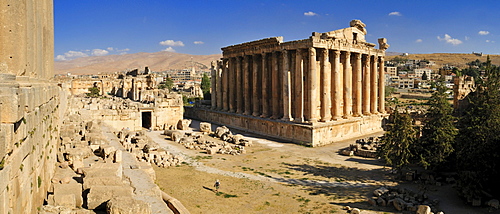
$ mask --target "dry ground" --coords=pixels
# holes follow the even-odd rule
[[[353,141],[346,141],[323,147],[312,148],[244,135],[254,140],[254,145],[247,148],[247,154],[236,156],[219,154],[215,155],[208,155],[203,151],[189,150],[180,145],[173,142],[158,132],[154,132],[149,135],[154,135],[172,150],[182,153],[192,158],[191,163],[169,168],[156,168],[157,184],[167,193],[181,201],[191,213],[347,213],[342,209],[345,205],[362,209],[362,213],[399,213],[391,207],[372,207],[366,202],[366,198],[371,196],[373,190],[381,186],[393,186],[401,184],[393,180],[389,171],[379,160],[366,158],[344,156],[337,154],[338,149],[348,146]],[[456,195],[450,185],[442,187],[431,187],[430,197],[438,197],[442,201],[439,207],[447,213],[493,213],[486,209],[475,210],[465,205]],[[216,193],[213,186],[216,179],[221,181],[220,193]],[[418,188],[416,184],[402,184],[408,188]],[[243,173],[245,178],[232,172]]]

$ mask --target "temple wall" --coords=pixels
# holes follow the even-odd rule
[[[0,148],[0,213],[37,213],[37,207],[42,206],[53,175],[56,161],[57,143],[59,139],[60,114],[65,111],[65,104],[66,96],[57,85],[48,80],[53,77],[53,61],[54,57],[52,0],[0,0]]]

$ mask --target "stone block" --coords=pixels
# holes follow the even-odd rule
[[[122,172],[122,167],[121,163],[98,163],[100,162],[90,165],[92,166],[88,168],[86,167],[82,168],[83,174],[87,177],[103,177],[116,176],[120,178],[122,178],[123,173]]]
[[[183,136],[184,136],[184,133],[177,131],[173,131],[175,132],[172,132],[171,136],[171,140],[177,143],[178,143]]]
[[[211,124],[206,122],[200,122],[200,131],[203,132],[210,133],[212,132],[211,128]]]
[[[182,130],[188,130],[189,128],[190,123],[191,125],[191,120],[189,119],[181,119],[183,120],[179,120],[177,124],[177,129]]]
[[[425,205],[419,205],[416,214],[430,214],[431,212],[431,208],[429,206]]]
[[[136,213],[145,214],[150,214],[151,212],[151,208],[149,204],[143,201],[134,199],[130,197],[115,197],[110,200],[107,204],[107,213],[110,214],[138,214]]]
[[[53,199],[54,201],[54,205],[56,206],[60,206],[74,208],[76,207],[76,202],[75,195],[73,194],[57,194],[59,195],[54,195]]]
[[[88,209],[103,209],[106,207],[106,203],[111,199],[115,197],[131,197],[133,192],[133,191],[132,187],[128,186],[93,186],[90,190],[87,196],[87,203]]]
[[[55,205],[59,205],[58,199],[60,198],[64,198],[64,196],[71,195],[74,202],[70,202],[73,203],[73,207],[78,206],[76,207],[81,207],[83,203],[82,192],[82,185],[78,183],[74,182],[75,183],[61,184],[53,184],[54,190],[54,195]],[[64,203],[69,203],[65,201]]]
[[[114,157],[114,162],[117,163],[122,162],[122,150],[116,150]]]
[[[84,177],[83,180],[83,189],[90,189],[94,186],[119,186],[123,185],[123,183],[122,179],[116,176],[109,176],[107,177]]]
[[[486,203],[487,205],[496,209],[498,209],[500,205],[500,204],[499,200],[495,199],[492,199],[490,200]]]

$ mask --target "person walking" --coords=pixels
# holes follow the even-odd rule
[[[220,187],[220,181],[217,179],[214,185],[215,189],[216,189],[215,192],[219,192],[218,191]]]

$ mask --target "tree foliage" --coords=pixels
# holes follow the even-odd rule
[[[497,131],[500,130],[500,71],[498,67],[492,65],[489,56],[485,66],[485,79],[480,81],[475,92],[471,93],[468,97],[469,104],[458,124],[459,132],[457,139],[456,156],[457,154],[457,169],[459,170],[460,178],[457,185],[462,195],[467,198],[481,198],[481,190],[493,193],[498,194],[500,190],[500,186],[497,181],[499,176],[500,158],[500,133]]]
[[[203,92],[204,98],[206,100],[210,100],[211,98],[210,90],[211,86],[211,81],[207,74],[203,74],[202,80],[201,83],[201,88]]]
[[[164,81],[159,84],[158,83],[158,88],[161,89],[166,89],[170,90],[172,89],[174,85],[173,81],[170,77],[166,77],[165,81]]]
[[[417,139],[417,129],[413,125],[412,120],[408,114],[400,114],[397,109],[390,115],[389,123],[387,125],[387,130],[381,140],[381,145],[377,150],[379,157],[383,158],[386,162],[390,166],[397,171],[401,171],[402,169],[407,167],[411,162],[414,156],[413,146]]]
[[[436,87],[436,91],[428,102],[429,108],[425,116],[427,120],[422,130],[422,135],[417,144],[416,147],[418,157],[416,157],[420,164],[426,168],[431,167],[431,168],[445,161],[445,160],[454,150],[453,145],[454,147],[455,136],[458,134],[454,124],[456,118],[452,116],[453,109],[447,99],[447,94],[445,93],[447,89],[444,82],[444,79],[440,79],[435,83]]]
[[[90,88],[88,88],[89,92],[89,93],[86,94],[87,96],[92,97],[98,97],[100,95],[100,91],[99,87],[95,86],[94,86]]]

